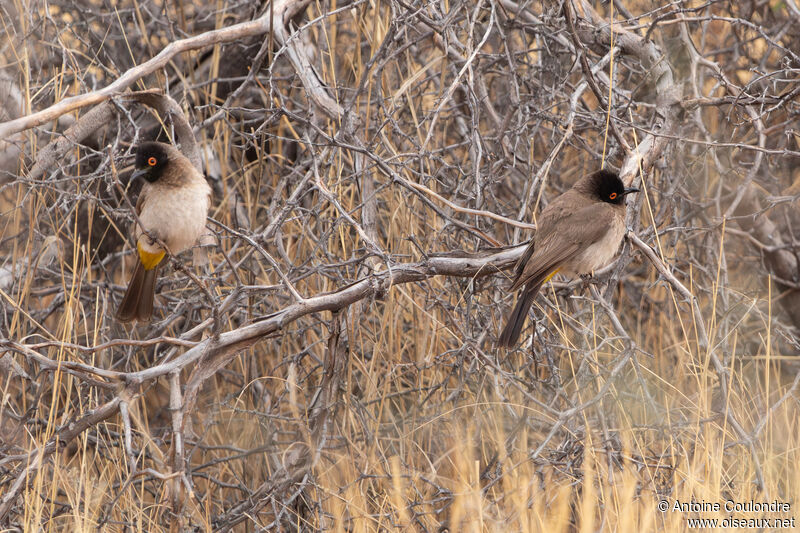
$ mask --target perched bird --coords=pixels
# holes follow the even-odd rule
[[[152,315],[157,273],[166,252],[176,255],[193,246],[205,232],[206,219],[209,208],[211,190],[204,177],[178,149],[171,145],[158,142],[144,142],[136,148],[135,171],[130,179],[145,178],[136,206],[138,221],[134,225],[134,236],[137,244],[138,260],[131,280],[116,314],[117,319],[123,322],[134,320],[149,321]],[[159,241],[167,246],[165,251]]]
[[[514,291],[525,286],[499,338],[499,346],[511,347],[517,343],[529,309],[541,286],[557,273],[573,276],[589,274],[609,264],[617,251],[625,232],[625,195],[639,191],[635,188],[626,188],[617,174],[607,170],[601,170],[582,178],[570,189],[553,200],[540,214],[535,236],[516,265],[516,278],[510,289]]]

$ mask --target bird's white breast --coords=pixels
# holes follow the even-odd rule
[[[209,206],[210,188],[203,178],[178,187],[151,187],[146,192],[146,200],[141,207],[139,218],[146,231],[151,232],[166,244],[172,254],[178,254],[194,245],[205,230],[205,224]],[[151,244],[137,224],[136,234],[144,249],[153,252],[159,251],[158,246]]]
[[[589,274],[596,270],[603,268],[611,262],[618,250],[625,233],[624,217],[614,216],[608,230],[602,238],[579,252],[566,264],[560,270],[566,274],[578,275]]]

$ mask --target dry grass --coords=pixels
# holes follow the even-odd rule
[[[308,315],[244,350],[206,382],[184,429],[186,468],[193,490],[182,495],[180,521],[174,514],[173,454],[169,377],[148,381],[127,402],[137,476],[132,478],[121,414],[92,425],[30,473],[5,523],[10,529],[162,531],[177,528],[255,530],[410,531],[686,531],[689,518],[796,517],[800,498],[800,419],[798,412],[798,327],[782,305],[796,290],[770,282],[769,264],[727,211],[758,155],[759,136],[742,103],[690,109],[632,209],[631,228],[670,268],[698,302],[695,309],[638,249],[626,243],[617,265],[593,292],[579,283],[550,285],[536,303],[536,336],[512,352],[497,350],[494,340],[512,303],[507,272],[475,279],[440,276],[401,285],[340,311]],[[585,74],[555,36],[570,37],[558,5],[531,6],[540,26],[498,4],[418,5],[419,13],[397,2],[359,2],[328,16],[338,3],[311,3],[300,23],[315,67],[337,101],[361,122],[351,138],[336,138],[344,122],[326,116],[310,102],[283,50],[270,50],[261,72],[227,108],[223,119],[201,127],[195,136],[218,159],[205,161],[215,190],[212,218],[220,222],[210,272],[196,271],[220,301],[239,289],[243,297],[222,316],[222,332],[242,327],[293,303],[274,265],[240,235],[256,238],[304,297],[329,292],[395,264],[422,261],[431,253],[485,248],[480,232],[502,243],[523,242],[530,234],[492,219],[454,211],[390,178],[375,162],[379,160],[403,179],[423,185],[457,205],[527,221],[580,174],[607,162],[618,167],[625,153],[605,130],[606,111],[590,89],[583,92],[569,137],[547,173],[539,170],[568,127],[569,98]],[[27,464],[22,455],[37,449],[116,394],[59,369],[45,369],[19,348],[26,344],[50,359],[130,372],[155,365],[186,350],[168,343],[145,347],[119,344],[99,351],[79,350],[116,339],[178,338],[210,315],[209,303],[185,275],[169,270],[160,289],[160,318],[149,325],[123,326],[111,319],[130,266],[127,207],[113,192],[110,153],[123,176],[131,144],[156,124],[143,109],[125,105],[126,112],[64,157],[38,181],[25,178],[39,152],[67,123],[26,131],[21,166],[0,178],[0,334],[17,344],[4,343],[0,408],[0,495],[9,491]],[[151,56],[172,40],[249,19],[259,6],[253,1],[92,3],[90,8],[66,1],[10,3],[0,15],[9,35],[1,55],[23,95],[23,114],[106,84]],[[792,15],[785,4],[757,7],[718,5],[686,13],[685,29],[706,59],[720,66],[731,83],[765,99],[797,88],[797,69],[780,66],[800,37],[795,29],[780,30]],[[214,114],[230,95],[225,79],[248,75],[235,69],[241,43],[178,56],[170,67],[141,81],[144,88],[169,88],[195,126]],[[764,163],[754,179],[762,191],[777,198],[798,173],[790,124],[798,103],[789,101],[770,111],[755,104],[766,131]],[[616,74],[611,118],[632,146],[636,127],[653,128],[652,84],[639,62],[617,49],[611,63]],[[695,75],[674,17],[650,36],[665,53],[685,97],[729,95],[705,66]],[[339,319],[347,358],[322,435],[313,426],[316,395],[322,390],[330,337]],[[791,512],[660,512],[659,502],[791,501]],[[279,491],[258,493],[297,450],[309,455],[308,471]],[[644,29],[660,14],[650,2],[623,1]],[[793,201],[773,202],[763,212],[779,220]],[[469,56],[493,27],[470,70],[453,56]],[[782,81],[751,86],[757,67]],[[712,15],[752,21],[762,33],[736,22],[710,21]],[[592,66],[609,51],[595,46],[586,49]],[[371,253],[358,228],[379,246],[384,257]],[[365,202],[375,208],[375,224],[364,222]],[[245,56],[245,68],[262,43],[257,39]],[[724,382],[712,358],[728,369]],[[595,6],[605,18],[612,16],[605,4]],[[458,78],[452,99],[441,98]],[[502,119],[496,125],[486,99]],[[369,179],[376,193],[363,195]],[[366,151],[351,150],[355,138]]]

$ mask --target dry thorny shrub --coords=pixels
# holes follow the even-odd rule
[[[0,405],[0,522],[16,528],[94,529],[241,528],[370,531],[404,526],[417,530],[614,528],[621,530],[686,527],[683,513],[657,513],[655,500],[798,500],[797,338],[800,327],[798,117],[800,14],[796,0],[728,2],[516,2],[512,0],[407,3],[399,0],[337,2],[226,0],[214,2],[8,0],[2,4],[3,122],[45,110],[28,121],[2,124],[0,267],[2,401]],[[156,137],[175,140],[201,163],[213,188],[211,266],[204,270],[166,268],[154,322],[125,327],[112,319],[131,266],[132,145]],[[629,235],[616,262],[589,283],[556,279],[541,296],[518,350],[498,351],[494,340],[510,307],[509,270],[525,243],[538,211],[582,174],[606,164],[643,189],[629,205]],[[182,49],[167,46],[203,34]]]

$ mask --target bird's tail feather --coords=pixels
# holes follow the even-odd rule
[[[155,287],[159,267],[157,266],[149,270],[145,269],[141,262],[138,260],[133,275],[125,294],[119,306],[116,317],[120,322],[129,322],[135,319],[142,322],[150,321],[153,310]]]
[[[519,297],[514,308],[509,316],[508,320],[498,339],[498,345],[509,348],[512,347],[517,343],[527,316],[528,311],[541,287],[542,283],[539,283],[533,286],[526,286],[522,293]]]

